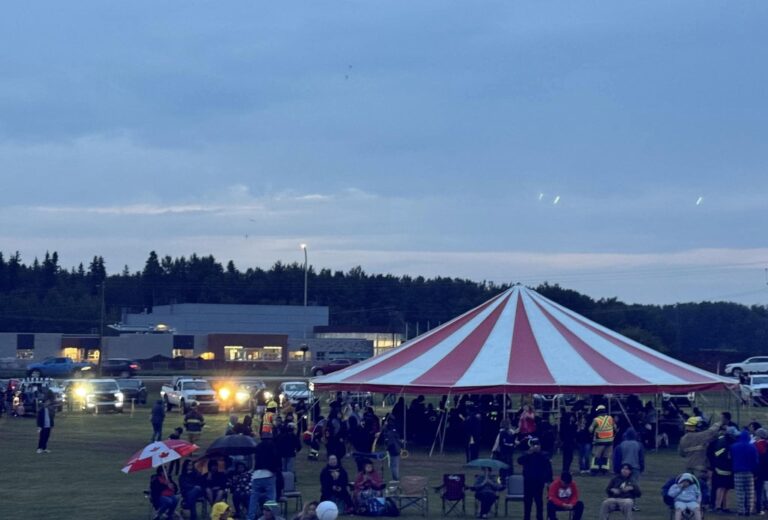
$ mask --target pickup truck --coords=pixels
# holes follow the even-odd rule
[[[86,363],[74,362],[71,358],[65,357],[47,358],[41,362],[28,365],[27,370],[28,377],[38,378],[42,377],[53,378],[64,378],[81,377],[93,369],[93,365]]]
[[[174,406],[179,406],[185,413],[193,403],[197,403],[198,407],[203,411],[210,411],[217,412],[219,409],[219,403],[216,397],[216,393],[206,379],[178,376],[173,381],[172,385],[163,385],[161,389],[161,396],[168,411],[172,410]]]
[[[740,390],[742,401],[745,405],[764,406],[768,404],[768,375],[753,375],[748,377],[745,383],[740,385]]]

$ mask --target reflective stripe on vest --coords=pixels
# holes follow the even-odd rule
[[[595,418],[596,427],[594,432],[595,440],[608,440],[613,439],[614,435],[613,422],[612,418],[609,416],[599,416]]]

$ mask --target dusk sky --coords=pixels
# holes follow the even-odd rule
[[[83,2],[8,2],[0,19],[0,252],[19,251],[25,263],[56,249],[65,268],[102,254],[110,272],[141,269],[151,249],[162,255],[212,254],[222,262],[232,259],[239,268],[270,267],[275,261],[304,262],[299,243],[307,242],[312,266],[345,270],[359,264],[368,272],[468,278],[535,285],[546,280],[596,296],[646,303],[713,300],[768,304],[768,1],[445,2],[441,1],[181,2]]]

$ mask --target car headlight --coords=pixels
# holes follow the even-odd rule
[[[124,394],[121,392],[116,392],[114,395],[117,400],[119,401],[123,401],[124,399]]]
[[[238,403],[243,403],[249,400],[250,396],[250,394],[246,392],[242,391],[240,391],[236,393],[235,398],[236,399]]]
[[[228,388],[224,387],[225,388],[220,388],[218,392],[219,393],[219,397],[223,400],[228,400],[231,394],[230,390]]]
[[[273,397],[273,393],[268,391],[266,391],[263,394],[264,398],[268,401],[272,399]]]
[[[75,389],[75,393],[78,397],[82,398],[86,397],[87,391],[86,393],[86,389],[82,387],[79,387]]]

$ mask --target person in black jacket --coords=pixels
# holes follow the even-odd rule
[[[184,461],[179,478],[179,483],[180,493],[182,497],[183,508],[190,511],[189,516],[190,520],[197,520],[197,503],[200,497],[204,496],[202,475],[196,469],[191,458]]]
[[[282,474],[282,463],[271,434],[267,432],[261,432],[261,441],[255,449],[254,456],[255,460],[251,483],[251,493],[248,510],[248,520],[255,520],[261,512],[264,502],[276,500],[281,494],[283,485]]]
[[[552,467],[548,454],[542,452],[540,443],[537,438],[533,437],[529,439],[529,449],[524,455],[518,458],[518,463],[523,467],[524,489],[524,520],[530,520],[531,516],[532,505],[535,501],[536,507],[536,516],[537,520],[543,520],[543,491],[546,484],[552,481]]]
[[[294,464],[297,453],[301,450],[302,445],[296,430],[296,425],[293,423],[286,423],[284,427],[280,429],[275,440],[276,447],[282,461],[282,471],[295,473],[295,469]]]
[[[39,434],[39,438],[37,450],[37,454],[45,453],[49,453],[48,444],[51,432],[54,426],[54,420],[55,412],[53,406],[51,406],[51,401],[46,400],[37,412],[37,425]]]
[[[354,511],[352,499],[348,491],[349,480],[347,472],[339,463],[338,458],[334,455],[329,455],[327,464],[320,473],[321,493],[321,501],[340,501],[344,503],[348,513]]]

